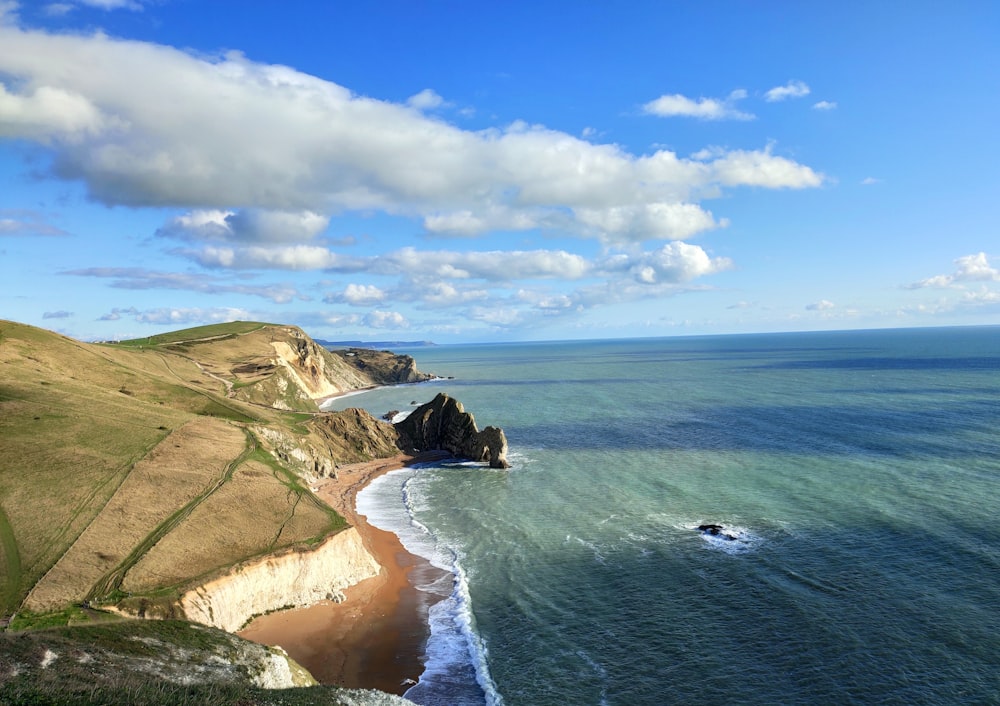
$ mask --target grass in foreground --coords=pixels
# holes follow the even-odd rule
[[[179,621],[116,621],[101,624],[0,634],[0,703],[11,706],[50,704],[99,704],[106,706],[192,706],[200,704],[258,706],[336,706],[352,704],[401,703],[390,697],[367,691],[362,702],[357,699],[359,692],[319,686],[272,690],[256,687],[251,680],[259,671],[259,655],[266,649],[220,631]]]

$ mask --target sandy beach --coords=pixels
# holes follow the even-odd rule
[[[423,670],[422,653],[428,634],[427,610],[439,597],[415,589],[412,579],[419,575],[421,583],[442,572],[422,558],[408,553],[395,535],[371,526],[355,509],[356,494],[378,476],[413,463],[441,458],[441,453],[417,456],[402,454],[391,458],[339,467],[336,478],[328,478],[315,485],[318,495],[357,528],[366,546],[383,568],[378,575],[345,590],[346,600],[339,604],[325,601],[307,608],[280,612],[258,618],[239,634],[245,638],[266,644],[281,646],[322,683],[355,688],[374,688],[400,695],[418,679]]]

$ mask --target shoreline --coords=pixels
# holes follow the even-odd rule
[[[320,683],[353,688],[372,688],[401,695],[418,681],[424,670],[424,649],[430,633],[427,611],[443,597],[417,590],[411,577],[419,574],[421,584],[430,576],[447,574],[423,558],[407,552],[396,535],[371,525],[356,511],[355,500],[358,493],[377,477],[414,464],[448,457],[446,452],[431,452],[422,454],[407,454],[339,467],[336,478],[326,478],[315,484],[316,494],[344,517],[358,532],[365,546],[381,567],[379,574],[344,590],[345,600],[340,603],[323,601],[310,607],[277,612],[257,618],[237,634],[247,639],[269,645],[280,645],[294,659],[308,669]]]
[[[377,390],[397,387],[422,385],[429,382],[446,381],[454,378],[435,375],[425,380],[376,385],[369,386],[335,394],[316,398],[315,401],[321,412],[326,412],[330,410],[323,410],[323,405],[332,401],[350,397]],[[405,462],[404,466],[409,464]]]

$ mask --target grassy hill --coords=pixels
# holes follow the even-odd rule
[[[296,328],[256,322],[220,324],[112,344],[87,344],[23,324],[0,320],[0,619],[16,628],[84,618],[88,613],[79,606],[144,602],[169,616],[172,602],[183,588],[247,559],[284,548],[311,544],[346,526],[343,520],[308,491],[309,474],[331,470],[338,464],[396,453],[390,435],[379,436],[377,422],[356,413],[317,414],[316,398],[379,384],[378,371],[353,367],[351,359],[329,354]]]
[[[104,706],[193,706],[202,704],[252,706],[345,706],[362,703],[392,706],[411,703],[386,694],[316,685],[311,676],[294,662],[288,661],[293,683],[310,688],[268,688],[268,670],[274,668],[275,651],[211,628],[175,621],[120,621],[17,633],[0,634],[0,702],[11,706],[49,704],[100,704]]]

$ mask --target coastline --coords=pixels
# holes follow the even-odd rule
[[[324,601],[306,608],[278,612],[255,619],[238,635],[256,642],[283,647],[291,657],[308,669],[319,682],[353,688],[372,688],[401,695],[417,681],[423,671],[424,648],[429,635],[427,611],[440,597],[416,589],[410,575],[420,575],[423,583],[428,575],[445,574],[424,559],[407,552],[396,535],[372,526],[356,511],[355,500],[358,493],[374,479],[389,472],[417,463],[440,459],[448,455],[439,451],[415,455],[407,454],[339,467],[336,478],[326,478],[315,485],[317,495],[343,516],[359,533],[365,546],[381,567],[379,574],[344,590],[345,600],[340,603]]]
[[[319,397],[314,400],[321,412],[326,412],[330,410],[323,409],[323,405],[333,401],[358,395],[371,391],[397,387],[421,385],[430,382],[440,381],[452,379],[448,377],[434,375],[428,379],[411,382],[401,382],[375,385],[359,388],[336,394]],[[400,467],[407,465],[407,463],[403,463]]]

